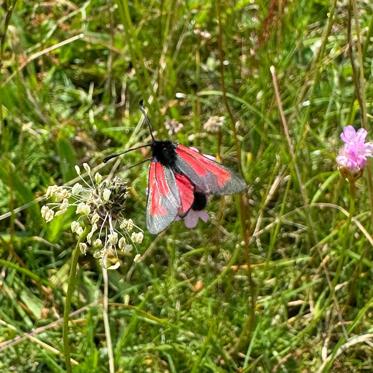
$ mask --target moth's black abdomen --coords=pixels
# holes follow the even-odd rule
[[[151,146],[152,150],[152,153],[153,157],[163,165],[167,167],[174,167],[177,155],[175,150],[176,146],[176,145],[172,143],[173,142],[166,140],[168,141],[154,141]]]
[[[207,199],[206,195],[200,192],[196,192],[195,190],[194,195],[194,199],[193,203],[191,207],[192,210],[199,211],[203,210],[206,207],[207,203]]]

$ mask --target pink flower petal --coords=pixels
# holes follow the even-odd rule
[[[196,211],[192,210],[190,210],[186,216],[184,218],[184,223],[187,228],[192,229],[196,227],[198,222],[198,215]]]
[[[355,129],[351,125],[344,128],[341,138],[345,143],[344,145],[340,150],[338,156],[336,157],[336,161],[339,167],[343,168],[349,171],[353,174],[360,172],[365,167],[367,162],[367,158],[373,156],[373,142],[364,143],[368,133],[364,128],[360,128],[356,133]]]
[[[203,210],[197,211],[191,209],[183,219],[184,219],[184,223],[187,228],[192,229],[196,227],[198,223],[199,219],[200,219],[205,222],[207,222],[209,218],[209,216],[207,212]]]
[[[202,210],[200,211],[199,212],[199,218],[206,223],[209,219],[209,216],[207,212],[208,211]]]
[[[342,141],[343,141],[346,143],[348,143],[354,141],[356,134],[356,132],[353,126],[349,125],[350,126],[346,126],[343,130],[343,132],[340,137],[341,137]]]
[[[366,157],[372,157],[373,155],[373,143],[369,142],[370,143],[365,144],[365,151],[364,153]]]
[[[366,130],[364,128],[361,128],[357,131],[356,136],[356,141],[358,141],[360,143],[364,143],[367,135],[368,134]]]
[[[343,155],[340,155],[336,157],[336,161],[339,166],[342,167],[347,167],[347,163],[348,159],[347,157]]]

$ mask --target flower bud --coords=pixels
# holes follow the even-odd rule
[[[71,231],[74,233],[76,233],[77,229],[81,228],[80,223],[76,221],[73,221],[70,226],[71,227]]]
[[[97,172],[98,173],[95,173],[94,177],[96,184],[100,184],[103,178],[101,174]]]
[[[102,258],[104,254],[104,250],[105,252],[104,248],[103,250],[98,250],[93,253],[93,257],[96,259]]]
[[[109,244],[114,245],[116,245],[118,241],[118,234],[117,232],[113,232],[108,235],[108,240]]]
[[[91,210],[89,205],[88,205],[83,202],[79,203],[77,208],[76,211],[77,214],[88,215],[89,215],[90,211]]]
[[[119,239],[118,246],[120,250],[124,250],[126,245],[126,241],[124,237],[122,237]]]
[[[88,245],[84,243],[80,243],[79,246],[80,250],[83,255],[85,255],[88,249]]]
[[[100,217],[98,213],[96,211],[91,217],[91,223],[94,224],[98,223],[98,222],[100,219]]]
[[[60,211],[57,211],[55,215],[58,216],[64,214],[66,212],[69,205],[68,201],[69,200],[65,199],[64,200],[61,204],[59,210]]]
[[[83,166],[85,170],[89,175],[91,171],[91,170],[90,166],[86,163],[83,163]]]
[[[80,183],[76,183],[72,188],[72,193],[73,195],[77,195],[81,193],[83,191],[83,187]]]
[[[120,228],[129,232],[131,232],[134,226],[134,224],[132,220],[133,219],[124,219],[120,225]]]
[[[133,260],[135,264],[136,263],[137,263],[141,261],[142,259],[141,255],[140,254],[136,254],[136,255]]]
[[[143,234],[142,232],[137,232],[139,233],[133,232],[131,235],[131,239],[133,243],[141,244],[143,240],[144,235]]]
[[[93,224],[90,232],[88,233],[87,237],[87,241],[90,245],[91,243],[92,238],[98,227],[97,224]]]
[[[93,247],[97,249],[97,248],[101,248],[103,245],[102,240],[98,238],[93,242]]]
[[[46,198],[48,198],[54,196],[54,195],[58,189],[58,186],[56,185],[52,185],[47,188],[46,194]]]
[[[47,206],[43,206],[41,209],[41,214],[45,221],[48,222],[52,221],[54,217],[54,211],[52,210]]]
[[[110,198],[111,192],[109,189],[105,188],[103,192],[103,195],[102,196],[104,201],[107,202],[108,202]]]
[[[77,227],[75,232],[78,237],[82,236],[83,232],[84,232],[83,228],[79,225],[79,227]]]

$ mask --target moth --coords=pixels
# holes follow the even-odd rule
[[[247,186],[243,179],[226,167],[193,148],[167,140],[159,140],[155,139],[150,121],[144,108],[140,106],[151,135],[152,143],[140,147],[151,146],[151,156],[148,174],[148,185],[146,215],[146,223],[148,231],[152,234],[158,234],[164,230],[178,217],[184,217],[191,209],[199,211],[205,208],[208,195],[227,195],[242,192]],[[106,161],[123,153],[108,156],[104,161]],[[137,147],[129,150],[141,148]]]

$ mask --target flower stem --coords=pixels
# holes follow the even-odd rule
[[[67,292],[65,300],[64,310],[63,325],[63,337],[64,353],[66,368],[66,372],[71,373],[72,369],[70,357],[70,345],[68,337],[69,325],[69,319],[71,308],[71,301],[75,286],[76,282],[76,271],[80,250],[79,246],[80,240],[79,240],[76,245],[72,255],[70,271],[69,275]]]
[[[111,337],[109,320],[108,311],[108,272],[104,265],[102,268],[104,288],[103,303],[103,318],[106,338],[108,354],[109,366],[109,372],[111,373],[115,373],[114,357]]]
[[[359,23],[360,17],[359,19],[358,9],[357,5],[356,0],[349,0],[349,20],[351,23],[351,18],[354,17],[355,28],[357,41],[356,45],[357,67],[352,59],[352,66],[355,67],[355,71],[358,67],[358,76],[355,77],[354,82],[361,115],[360,114],[362,128],[369,129],[366,102],[366,88],[364,70],[364,54],[362,49],[361,32]],[[369,194],[371,214],[371,223],[373,229],[373,177],[372,172],[370,167],[373,162],[368,162],[367,173],[367,181]],[[351,39],[350,46],[351,52],[352,54],[352,41]],[[352,39],[351,35],[349,35],[349,38]],[[369,42],[369,39],[366,40]]]
[[[350,232],[351,228],[351,226],[352,218],[355,212],[356,189],[356,187],[355,180],[350,180],[349,183],[349,213],[346,227],[344,235],[344,245],[343,252],[341,258],[341,267],[343,267],[345,259],[347,255],[347,250],[351,247],[353,236],[352,232]],[[339,276],[337,276],[337,279],[339,279]]]
[[[345,259],[347,255],[347,251],[351,245],[352,239],[352,235],[350,232],[351,224],[355,209],[356,189],[355,180],[349,180],[350,191],[349,212],[347,221],[346,226],[343,232],[343,245],[341,245],[342,253],[337,267],[335,276],[333,280],[333,290],[340,279],[344,265]]]
[[[349,182],[350,190],[350,199],[349,214],[347,226],[347,232],[350,228],[352,218],[355,212],[355,208],[356,192],[356,186],[355,181],[351,181]]]

